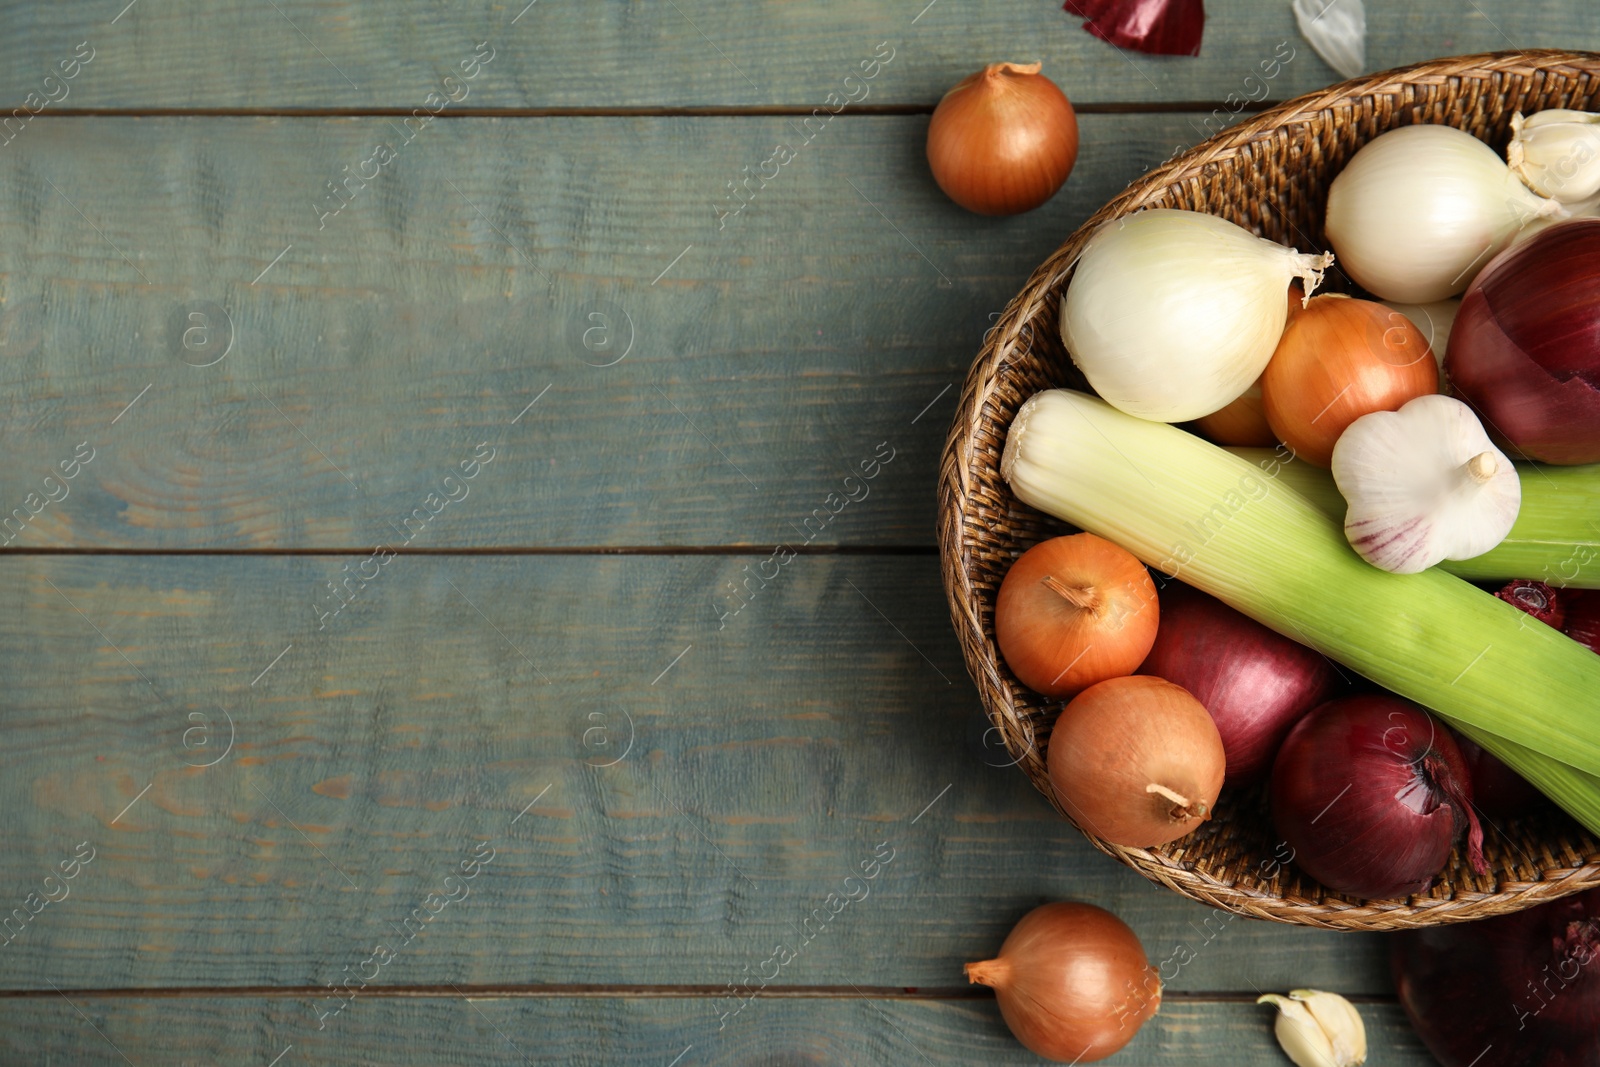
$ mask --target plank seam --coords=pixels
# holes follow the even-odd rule
[[[436,119],[594,117],[810,117],[815,109],[810,105],[709,105],[705,106],[673,106],[453,108],[435,115]],[[251,117],[324,118],[409,118],[408,109],[388,107],[243,107],[215,108],[183,107],[78,107],[50,109],[32,117],[32,121],[84,118],[202,117],[206,118]],[[1112,114],[1204,113],[1222,111],[1239,115],[1264,111],[1283,102],[1268,99],[1233,108],[1221,101],[1074,102],[1074,110],[1081,115]],[[931,115],[936,103],[857,105],[839,117]]]
[[[565,999],[633,998],[638,999],[726,999],[726,986],[696,985],[469,985],[366,986],[361,993],[363,998],[405,999],[410,998]],[[978,986],[928,987],[768,986],[758,995],[765,999],[823,999],[856,1000],[862,998],[909,1001],[994,999],[993,989]],[[326,986],[231,986],[223,987],[182,987],[61,989],[59,993],[83,999],[145,999],[246,998],[291,999],[326,995]],[[1211,992],[1163,991],[1163,1003],[1204,1004],[1255,1004],[1259,992]],[[0,990],[0,999],[50,998],[59,994],[55,989]],[[1399,1003],[1393,994],[1345,994],[1355,1004],[1392,1005]]]
[[[781,548],[800,556],[936,556],[938,546],[917,544],[883,545],[793,545],[774,543],[770,544],[619,546],[408,547],[390,550],[397,556],[568,556],[593,555],[646,556],[726,556],[773,555]],[[373,551],[370,546],[253,548],[163,548],[58,546],[0,549],[0,557],[103,556],[187,557],[195,556],[252,557],[299,556],[322,557],[366,556]]]

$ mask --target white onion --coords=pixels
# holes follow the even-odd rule
[[[1300,279],[1309,297],[1333,256],[1302,254],[1253,235],[1226,220],[1201,213],[1170,209],[1152,209],[1108,222],[1088,242],[1061,305],[1061,333],[1068,352],[1096,392],[1111,405],[1131,415],[1162,422],[1180,422],[1207,415],[1227,405],[1252,385],[1270,360],[1286,323],[1289,282]]]
[[[1434,302],[1463,292],[1483,266],[1509,243],[1519,229],[1536,219],[1567,214],[1561,204],[1533,194],[1488,146],[1467,133],[1449,126],[1415,125],[1386,132],[1360,149],[1331,184],[1325,230],[1347,275],[1381,299],[1413,304]]]

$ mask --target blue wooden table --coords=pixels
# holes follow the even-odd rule
[[[1028,1064],[985,991],[963,986],[961,963],[992,954],[1016,918],[1043,899],[1085,898],[1124,916],[1170,981],[1162,1011],[1115,1063],[1283,1064],[1257,993],[1308,985],[1346,992],[1367,1018],[1374,1065],[1428,1062],[1393,1001],[1382,940],[1230,920],[1155,887],[1092,850],[990,745],[949,627],[933,544],[933,475],[958,385],[986,327],[1038,261],[1123,184],[1245,109],[1323,86],[1335,77],[1296,34],[1287,1],[1213,0],[1201,59],[1126,55],[1090,37],[1051,0],[782,3],[355,3],[348,0],[94,0],[8,7],[0,47],[0,320],[0,553],[4,847],[0,851],[0,1061],[6,1064]],[[1080,107],[1081,159],[1065,191],[1033,215],[998,221],[967,215],[938,193],[921,157],[928,114],[944,89],[987,61],[1037,59]],[[1372,69],[1436,55],[1522,46],[1600,47],[1600,25],[1573,0],[1368,0]],[[796,151],[752,198],[729,197],[783,142]],[[840,908],[843,880],[866,861],[878,874]],[[1273,81],[1252,79],[1260,59],[1288,54]]]

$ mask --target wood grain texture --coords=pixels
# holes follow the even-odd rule
[[[1093,851],[983,739],[930,557],[796,557],[738,615],[720,621],[711,598],[761,557],[396,557],[346,610],[319,632],[311,604],[348,561],[309,557],[71,557],[0,560],[0,661],[8,664],[0,795],[9,828],[0,861],[0,916],[34,892],[86,840],[95,857],[0,952],[0,988],[130,988],[323,984],[402,933],[430,893],[462,893],[446,880],[482,841],[496,854],[459,903],[448,904],[383,981],[401,984],[686,984],[721,988],[763,973],[779,942],[797,954],[778,985],[959,986],[962,962],[992,954],[1016,919],[1046,898],[1086,898],[1126,917],[1177,990],[1245,991],[1311,985],[1372,994],[1389,989],[1381,940],[1253,923],[1182,901]],[[868,883],[846,881],[881,851],[895,855]]]
[[[758,106],[820,107],[881,41],[891,43],[896,57],[875,81],[865,103],[931,105],[956,81],[988,61],[1043,59],[1045,71],[1079,104],[1226,100],[1230,93],[1282,100],[1340,79],[1300,38],[1287,3],[1228,0],[1210,2],[1201,58],[1123,53],[1088,35],[1057,0],[1016,0],[1003,4],[963,4],[946,0],[714,3],[710,0],[592,5],[553,2],[360,4],[357,0],[283,0],[273,3],[142,0],[113,22],[128,0],[97,0],[79,5],[23,5],[11,17],[0,50],[0,97],[18,108],[75,46],[89,40],[96,56],[72,83],[60,106],[129,108],[416,108],[481,40],[491,41],[497,55],[462,105],[507,108]],[[1561,0],[1428,0],[1422,3],[1373,5],[1368,12],[1367,67],[1378,70],[1435,56],[1512,48],[1600,46],[1600,29],[1584,8]],[[1296,57],[1265,85],[1245,80],[1286,41]]]
[[[1382,940],[1252,924],[1183,902],[1092,851],[986,740],[948,625],[935,560],[911,555],[368,556],[378,542],[418,549],[753,545],[932,546],[934,467],[957,386],[989,322],[1041,259],[1127,180],[1208,133],[1207,113],[1287,46],[1296,54],[1262,90],[1278,100],[1334,79],[1294,32],[1287,3],[1214,0],[1201,60],[1124,55],[1083,33],[1056,1],[925,4],[393,4],[94,0],[84,5],[13,5],[0,46],[0,97],[21,108],[83,41],[95,55],[38,116],[0,132],[0,495],[0,660],[8,670],[0,761],[0,991],[0,1044],[2,1063],[561,1063],[584,1064],[1029,1063],[987,999],[868,999],[850,989],[949,988],[1038,901],[1076,896],[1130,921],[1178,994],[1116,1062],[1280,1064],[1268,1012],[1238,995],[1308,985],[1379,996],[1390,991]],[[1079,168],[1057,200],[1022,220],[978,220],[948,203],[925,173],[923,115],[840,115],[816,133],[801,124],[883,40],[895,49],[862,105],[923,110],[983,60],[1033,58],[1089,111],[1172,105],[1189,113],[1084,114]],[[1369,10],[1372,68],[1448,52],[1600,42],[1593,19],[1561,0],[1430,0]],[[411,138],[403,121],[484,40],[496,50],[465,98]],[[248,993],[347,980],[382,942],[394,953],[366,994],[318,1025],[334,1000]],[[1363,1004],[1376,1065],[1427,1063],[1392,1003]],[[737,117],[467,118],[467,111],[710,108],[790,110]],[[386,118],[70,117],[72,110],[398,110]],[[40,557],[15,550],[360,550],[354,556]],[[770,983],[795,997],[758,997],[722,1027],[723,991],[760,973],[779,943],[799,951]],[[779,142],[801,147],[736,216],[727,186],[760,169]],[[451,985],[541,987],[557,996],[509,999],[402,995]],[[370,166],[380,141],[397,153],[335,200],[327,185]],[[895,455],[848,504],[882,441]],[[870,881],[844,881],[892,848]],[[583,983],[636,995],[570,996]]]
[[[410,1065],[566,1064],[575,1067],[700,1067],[707,1064],[777,1067],[926,1064],[1042,1064],[1009,1036],[994,1000],[948,1001],[883,1000],[845,995],[835,999],[758,999],[719,1032],[719,1017],[706,1001],[690,999],[608,998],[515,1000],[442,997],[356,1000],[319,1030],[316,1012],[305,999],[229,998],[144,999],[63,997],[52,993],[46,998],[0,1001],[0,1045],[7,1062],[84,1065],[248,1063],[284,1067],[316,1063]],[[1169,1001],[1108,1064],[1183,1067],[1214,1062],[1251,1067],[1278,1067],[1287,1062],[1272,1036],[1272,1011],[1249,1003]],[[1410,1031],[1398,1006],[1386,1003],[1359,1006],[1368,1034],[1371,1067],[1428,1067],[1434,1062]]]
[[[262,548],[368,547],[406,535],[398,528],[481,441],[501,451],[464,508],[414,532],[413,547],[773,544],[806,540],[805,519],[829,499],[883,441],[896,453],[865,499],[809,531],[814,544],[932,544],[934,471],[957,385],[986,328],[1029,272],[1084,216],[1190,132],[1185,116],[1086,117],[1082,162],[1062,196],[1026,219],[984,220],[956,208],[933,185],[921,156],[925,117],[837,118],[721,231],[713,208],[725,185],[795,131],[787,118],[463,120],[426,127],[408,147],[389,119],[42,119],[0,154],[0,223],[12,237],[0,249],[0,495],[9,547]],[[325,186],[388,141],[400,153],[335,216]],[[42,482],[85,441],[97,454],[56,504]],[[607,324],[618,332],[596,352],[582,339]]]

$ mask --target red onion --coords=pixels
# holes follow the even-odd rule
[[[1557,629],[1600,654],[1600,590],[1556,588],[1535,580],[1516,579],[1503,586],[1495,595],[1549,626]]]
[[[1542,582],[1528,579],[1517,579],[1508,583],[1495,593],[1496,597],[1503,600],[1548,626],[1559,630],[1564,626],[1566,614],[1562,596],[1557,590]]]
[[[1400,1002],[1424,1043],[1443,1067],[1591,1067],[1600,1062],[1600,955],[1600,893],[1600,888],[1513,914],[1482,921],[1426,928],[1393,935],[1391,957]]]
[[[1600,591],[1590,590],[1571,590],[1566,592],[1567,608],[1563,632],[1597,653],[1600,653]]]
[[[1206,709],[1216,723],[1226,756],[1225,781],[1235,785],[1253,782],[1266,774],[1287,732],[1300,717],[1328,696],[1335,682],[1334,668],[1324,656],[1280,635],[1212,597],[1173,581],[1159,593],[1160,622],[1154,644],[1138,672],[1159,677],[1187,689]]]
[[[1473,801],[1478,809],[1492,818],[1512,818],[1532,813],[1545,805],[1546,799],[1540,791],[1497,758],[1468,739],[1458,735],[1456,739],[1469,769],[1473,790]],[[1496,592],[1496,596],[1546,625],[1566,632],[1568,606],[1577,595],[1576,591],[1561,590],[1532,579],[1515,579]]]
[[[1579,464],[1600,461],[1600,218],[1578,218],[1555,224],[1501,253],[1485,267],[1467,290],[1447,345],[1446,369],[1457,394],[1477,410],[1488,427],[1529,458],[1552,463]]]
[[[1478,811],[1493,819],[1508,819],[1527,815],[1545,808],[1549,802],[1539,790],[1496,757],[1467,738],[1457,735],[1455,739],[1467,767],[1472,787],[1472,802]]]
[[[1159,55],[1199,55],[1205,16],[1203,0],[1065,0],[1063,10],[1086,19],[1083,28],[1089,33],[1116,46]]]
[[[1270,784],[1273,820],[1302,870],[1334,891],[1363,898],[1397,898],[1425,890],[1446,862],[1463,825],[1469,828],[1469,857],[1475,869],[1486,872],[1481,852],[1482,832],[1471,806],[1471,780],[1460,752],[1449,731],[1418,706],[1387,693],[1351,697],[1322,704],[1294,726],[1278,754]]]

